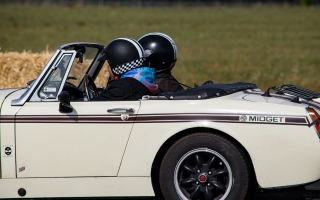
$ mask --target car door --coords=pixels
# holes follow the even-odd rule
[[[16,116],[16,147],[17,169],[17,177],[64,177],[87,176],[117,176],[120,164],[134,120],[136,116],[136,112],[139,108],[139,101],[121,102],[70,102],[73,109],[72,113],[65,114],[59,112],[59,102],[27,102],[20,110]],[[125,108],[131,108],[135,111],[128,114]]]
[[[118,172],[131,129],[140,105],[140,101],[75,101],[71,102],[72,112],[68,113],[59,112],[59,103],[56,96],[61,92],[63,87],[61,87],[66,80],[72,64],[75,58],[76,51],[66,51],[62,50],[53,63],[30,99],[26,101],[16,115],[15,121],[16,141],[16,172],[18,178],[31,177],[69,177],[98,176],[117,176]]]

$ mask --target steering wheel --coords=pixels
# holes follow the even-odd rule
[[[89,93],[93,90],[95,96],[99,96],[99,94],[96,86],[91,76],[87,74],[85,74],[83,78],[85,87],[85,92],[89,102],[90,100],[90,94],[92,93]]]

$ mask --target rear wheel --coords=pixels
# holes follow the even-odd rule
[[[249,168],[244,153],[237,146],[227,139],[218,135],[209,133],[195,133],[182,138],[173,144],[166,154],[161,165],[160,172],[160,184],[163,195],[166,200],[170,199],[174,200],[179,199],[185,200],[190,199],[194,200],[203,199],[207,200],[226,199],[244,199],[246,195],[249,185]]]

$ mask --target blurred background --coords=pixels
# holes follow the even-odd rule
[[[175,67],[172,72],[178,81],[190,86],[199,85],[208,80],[218,83],[251,82],[256,84],[264,90],[273,85],[292,84],[320,92],[320,0],[219,0],[117,0],[0,0],[0,88],[15,87],[23,87],[27,81],[36,78],[57,47],[63,44],[82,41],[100,43],[106,45],[112,40],[119,37],[129,37],[137,40],[143,35],[150,32],[162,32],[172,37],[178,48],[178,59]]]

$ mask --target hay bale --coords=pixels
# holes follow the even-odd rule
[[[34,79],[38,77],[38,76],[49,60],[52,56],[53,52],[46,51],[39,53],[34,53],[25,51],[21,53],[15,52],[8,52],[4,53],[0,52],[0,88],[7,88],[24,87],[27,82]],[[83,64],[75,62],[69,75],[78,77],[82,78],[88,65],[93,61],[91,60],[84,60]],[[101,71],[96,81],[95,82],[97,86],[106,86],[106,81],[108,77],[108,72],[106,66]],[[81,80],[78,80],[73,84],[78,85]]]
[[[15,52],[0,53],[0,88],[24,87],[26,83],[30,80],[37,78],[37,77],[53,54],[47,51],[40,53],[34,53],[25,51],[21,53]]]

